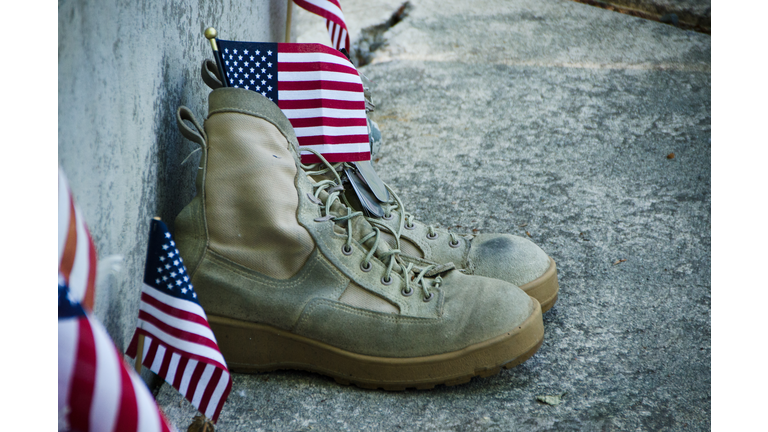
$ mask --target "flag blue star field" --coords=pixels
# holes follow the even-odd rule
[[[145,336],[142,364],[164,379],[175,388],[201,412],[215,422],[231,389],[232,381],[225,361],[219,350],[215,337],[209,326],[206,315],[199,302],[175,243],[163,222],[152,219],[151,224],[144,280],[141,296],[137,329],[126,353],[130,357],[136,358],[139,334]]]
[[[292,124],[298,140],[302,163],[315,163],[321,161],[317,156],[305,150],[310,148],[321,154],[330,162],[348,162],[370,160],[370,151],[363,86],[357,71],[350,61],[337,50],[320,44],[240,42],[235,41],[217,40],[220,58],[226,77],[228,86],[255,91],[277,104]]]
[[[128,367],[106,331],[98,320],[89,316],[65,284],[61,272],[58,290],[58,392],[59,430],[96,431],[151,431],[164,432],[173,430],[162,414],[147,387],[134,370]]]

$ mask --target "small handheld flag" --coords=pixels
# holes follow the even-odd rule
[[[335,49],[340,51],[343,49],[350,50],[350,40],[347,26],[345,22],[344,17],[339,0],[293,0],[297,5],[308,11],[325,18],[325,24],[331,40],[331,46]]]
[[[346,57],[337,50],[318,44],[237,42],[218,39],[220,61],[224,69],[223,80],[231,87],[242,88],[258,92],[278,105],[291,123],[298,139],[303,164],[320,162],[317,156],[306,150],[310,148],[321,154],[330,162],[350,162],[370,160],[370,147],[366,117],[363,85],[356,69]]]
[[[137,329],[126,353],[130,357],[142,356],[141,363],[174,387],[204,415],[216,421],[231,389],[232,381],[225,361],[219,350],[215,337],[208,324],[207,317],[199,302],[178,250],[165,224],[154,218],[151,223],[143,286],[140,301]],[[142,352],[138,351],[140,335],[144,340]]]
[[[58,390],[59,430],[98,431],[141,431],[162,432],[174,430],[163,416],[151,394],[139,376],[128,367],[104,328],[96,319],[89,316],[64,283],[60,273],[58,292]]]
[[[59,273],[63,276],[65,284],[69,287],[71,294],[88,310],[92,310],[94,305],[97,259],[96,250],[87,226],[69,188],[68,182],[63,170],[59,166],[58,197],[58,241]]]

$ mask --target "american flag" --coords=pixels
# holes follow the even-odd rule
[[[330,162],[348,162],[370,160],[370,150],[362,82],[355,68],[343,54],[329,47],[318,44],[239,42],[218,40],[219,52],[226,77],[229,86],[256,91],[276,103],[290,121],[298,139],[303,164],[320,162],[318,157],[304,149],[311,148],[323,155]]]
[[[59,272],[63,277],[73,296],[88,310],[92,310],[94,302],[97,261],[97,256],[94,244],[81,212],[77,206],[69,188],[68,182],[63,170],[59,166],[58,197],[58,242]]]
[[[224,359],[219,350],[215,337],[209,326],[205,312],[200,305],[178,250],[165,224],[158,220],[152,220],[151,224],[144,280],[140,301],[137,329],[126,353],[130,357],[137,357],[139,335],[144,335],[142,364],[151,370],[175,388],[201,412],[215,422],[231,389],[232,380]]]
[[[350,39],[341,6],[338,0],[294,0],[294,3],[306,10],[325,18],[325,23],[328,30],[331,41],[332,47],[340,51],[343,48],[350,51]]]
[[[104,328],[96,319],[89,316],[64,283],[63,275],[59,274],[58,299],[58,394],[59,430],[94,431],[122,431],[161,432],[176,430],[169,425],[143,381],[125,362]]]

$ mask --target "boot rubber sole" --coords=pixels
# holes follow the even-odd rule
[[[557,270],[555,261],[550,256],[550,266],[544,274],[538,278],[520,287],[525,293],[539,302],[541,306],[542,312],[548,311],[555,303],[558,297],[559,285],[557,275]]]
[[[453,352],[420,357],[404,358],[393,358],[362,355],[337,348],[327,344],[266,325],[247,322],[218,316],[208,315],[209,324],[217,339],[219,347],[231,372],[242,373],[255,373],[288,369],[309,371],[332,377],[339,383],[345,385],[353,384],[366,389],[403,390],[409,388],[430,389],[439,384],[456,385],[468,382],[475,376],[485,377],[497,374],[502,368],[509,369],[524,362],[536,352],[543,342],[544,331],[540,306],[537,301],[534,313],[521,324],[507,333]]]

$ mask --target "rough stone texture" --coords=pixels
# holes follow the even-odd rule
[[[383,147],[376,168],[420,219],[462,232],[507,232],[530,237],[559,263],[560,301],[545,316],[545,344],[529,361],[511,370],[461,386],[392,393],[344,387],[323,376],[295,371],[235,376],[233,390],[217,426],[218,431],[287,430],[649,430],[706,430],[710,428],[710,288],[711,215],[710,178],[710,36],[563,0],[449,2],[415,0],[409,16],[381,36],[388,41],[362,70],[374,83],[375,118],[383,132]],[[190,423],[195,410],[166,384],[157,395],[168,416],[182,428]],[[365,1],[344,1],[347,22],[372,18],[350,12]],[[562,403],[552,407],[536,400],[543,395],[562,395]],[[380,13],[379,22],[387,20],[392,10]]]
[[[122,271],[105,278],[106,283],[98,287],[95,311],[120,349],[125,349],[135,329],[150,218],[160,216],[172,227],[175,216],[194,195],[194,182],[199,154],[194,155],[185,163],[181,162],[197,147],[178,134],[174,113],[180,105],[186,105],[201,116],[207,111],[207,91],[199,77],[200,61],[212,57],[210,45],[202,34],[204,27],[216,26],[222,37],[253,40],[278,41],[284,37],[286,3],[266,1],[157,2],[60,0],[58,12],[58,159],[69,180],[72,191],[90,229],[100,258],[115,255],[123,257]]]

